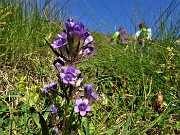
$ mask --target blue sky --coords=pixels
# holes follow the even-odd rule
[[[124,26],[124,27],[129,33],[134,34],[135,34],[136,30],[138,30],[138,24],[142,21],[146,22],[147,26],[149,27],[153,27],[156,21],[162,12],[169,6],[172,1],[173,0],[59,0],[58,1],[60,5],[64,5],[65,2],[68,1],[68,3],[64,9],[65,9],[67,14],[72,18],[78,19],[86,25],[90,31],[99,31],[106,34],[113,34],[119,27],[120,26]],[[178,0],[174,0],[177,3]]]

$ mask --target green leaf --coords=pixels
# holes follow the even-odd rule
[[[134,94],[133,98],[128,105],[128,107],[132,106],[134,103],[136,99],[136,96]]]
[[[0,128],[0,135],[4,135],[3,130],[4,129]]]
[[[122,132],[121,135],[126,135],[130,122],[130,115],[128,113],[128,117],[126,123]]]
[[[22,76],[20,79],[18,88],[19,88],[20,93],[25,95],[26,91],[26,81],[25,83],[26,79],[26,76]]]
[[[19,94],[19,90],[14,84],[14,82],[13,84],[10,80],[9,83],[12,87],[17,93],[18,94]]]
[[[42,135],[49,135],[49,130],[45,120],[41,114],[39,112],[38,115],[39,113],[40,122],[42,129]]]
[[[47,120],[48,116],[50,113],[51,104],[46,110],[46,111],[43,116],[44,120]]]
[[[33,114],[32,112],[32,117],[37,126],[40,127],[39,121],[39,117],[37,113],[35,111]]]
[[[120,123],[111,129],[110,130],[109,132],[108,130],[108,135],[114,135],[114,134],[116,131],[118,129],[123,125],[125,124],[125,121],[124,121]]]
[[[86,135],[83,133],[84,132],[79,129],[78,130],[78,134],[81,135]]]
[[[89,121],[87,117],[86,118],[86,123],[85,127],[86,135],[89,135]]]

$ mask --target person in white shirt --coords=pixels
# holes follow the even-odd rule
[[[143,45],[144,47],[144,41],[147,40],[151,40],[152,34],[152,30],[149,28],[147,28],[145,23],[143,22],[142,21],[139,25],[139,28],[140,30],[136,32],[135,36],[134,37],[135,40],[138,40],[139,44]]]

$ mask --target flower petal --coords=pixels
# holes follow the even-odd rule
[[[63,79],[63,83],[68,84],[68,81],[65,79]]]
[[[68,82],[74,86],[75,84],[75,82],[74,81],[70,81]]]
[[[76,112],[80,112],[79,111],[78,105],[74,107],[74,111]]]
[[[76,99],[76,104],[78,105],[82,103],[82,99]]]
[[[64,78],[65,74],[64,73],[60,73],[60,77],[63,78]]]
[[[79,70],[75,70],[76,75],[77,74],[80,74],[82,72]]]
[[[86,111],[91,111],[92,110],[91,106],[87,106]]]
[[[86,103],[87,106],[88,102],[88,99],[85,99],[82,101]]]
[[[83,116],[85,116],[86,115],[86,111],[80,111],[80,115]]]
[[[84,44],[86,45],[93,42],[93,37],[90,35],[85,39],[85,43]]]

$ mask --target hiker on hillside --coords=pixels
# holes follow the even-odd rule
[[[115,32],[116,33],[112,36],[111,41],[112,43],[112,41],[116,40],[117,44],[121,43],[124,44],[128,44],[128,34],[126,30],[121,26],[118,30],[119,31]]]
[[[140,30],[136,32],[134,39],[137,40],[138,40],[138,41],[140,45],[144,46],[145,39],[146,40],[151,40],[152,32],[150,28],[147,29],[146,24],[143,22],[142,21],[139,25],[139,28]]]

